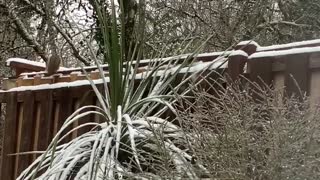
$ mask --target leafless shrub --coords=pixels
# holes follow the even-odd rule
[[[186,144],[194,156],[194,160],[205,167],[210,178],[225,179],[317,179],[320,175],[320,122],[319,111],[315,108],[310,108],[308,97],[300,98],[284,98],[281,93],[267,88],[253,88],[257,91],[253,92],[252,84],[246,86],[239,84],[230,86],[224,91],[220,91],[216,96],[203,91],[195,91],[195,100],[191,103],[187,101],[183,102],[184,106],[187,111],[180,111],[179,116],[179,120],[184,127],[187,139]],[[259,93],[259,100],[256,98]]]

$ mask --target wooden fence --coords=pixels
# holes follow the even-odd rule
[[[10,154],[17,152],[25,152],[33,150],[44,151],[53,137],[53,136],[62,125],[65,119],[75,110],[84,105],[89,105],[96,104],[96,98],[89,85],[85,86],[70,88],[61,88],[52,90],[26,91],[5,93],[0,96],[2,104],[6,106],[6,112],[4,134],[2,145],[1,180],[13,179],[35,159],[37,155],[30,155],[8,156]],[[78,131],[76,131],[65,140],[68,140],[88,130],[88,128],[83,128]],[[80,122],[99,121],[96,117],[89,116],[78,121]]]
[[[2,144],[2,151],[0,169],[0,180],[7,180],[15,179],[19,173],[29,165],[37,156],[32,154],[11,156],[10,154],[35,150],[40,151],[45,150],[54,135],[61,126],[66,118],[75,110],[84,105],[97,104],[97,100],[89,84],[85,85],[68,87],[62,87],[38,90],[22,90],[4,91],[0,92],[0,100],[1,104],[6,110],[3,133]],[[280,88],[285,87],[284,89],[288,94],[299,93],[295,83],[297,83],[302,91],[311,96],[313,103],[320,103],[320,40],[304,42],[277,46],[261,47],[255,43],[251,42],[243,42],[234,48],[243,51],[250,56],[240,55],[236,55],[229,57],[228,64],[226,71],[233,81],[239,79],[240,75],[246,73],[250,80],[261,83],[260,79],[275,88]],[[216,58],[220,53],[199,56],[198,60],[205,61],[210,61]],[[80,120],[79,123],[94,121],[99,122],[99,117],[88,116]],[[66,139],[66,141],[71,139],[82,133],[87,131],[91,128],[86,128],[75,132]],[[99,84],[98,88],[103,88]],[[291,80],[293,76],[295,81]]]
[[[242,69],[237,69],[242,67],[245,62],[247,65],[247,73],[250,80],[259,84],[264,83],[276,89],[283,90],[287,96],[305,94],[310,96],[312,105],[320,104],[320,40],[314,40],[310,41],[265,47],[260,47],[256,44],[252,43],[247,46],[241,45],[237,47],[247,51],[250,56],[245,60],[237,60],[233,59],[229,62],[228,70],[232,79],[237,79]]]

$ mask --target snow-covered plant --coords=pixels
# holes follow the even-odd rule
[[[192,156],[183,140],[185,135],[178,123],[170,122],[163,114],[169,111],[175,114],[176,112],[173,106],[178,93],[184,97],[192,88],[187,83],[202,70],[208,68],[215,62],[209,63],[195,70],[187,76],[183,76],[179,83],[175,83],[177,76],[183,68],[187,73],[194,58],[204,43],[192,54],[171,58],[161,58],[150,60],[147,70],[142,73],[138,73],[139,63],[143,53],[144,1],[140,0],[138,9],[140,14],[135,29],[139,30],[134,43],[130,44],[133,51],[129,53],[125,52],[127,46],[124,34],[125,30],[123,12],[123,1],[119,0],[119,10],[112,0],[111,1],[110,19],[107,19],[105,10],[97,2],[95,7],[100,24],[104,45],[104,61],[109,65],[109,76],[104,78],[104,73],[91,47],[87,46],[92,51],[92,57],[96,60],[98,68],[102,77],[104,87],[103,92],[99,91],[93,81],[89,79],[99,102],[99,106],[85,106],[75,111],[64,123],[53,139],[46,151],[21,173],[18,179],[81,179],[85,180],[98,179],[118,179],[135,178],[139,179],[162,178],[160,173],[163,166],[170,167],[175,173],[175,178],[181,178],[196,179],[200,177],[199,172],[205,172],[205,168],[193,160]],[[102,123],[91,122],[83,124],[63,134],[69,126],[81,118],[93,114],[99,116],[106,121]],[[63,139],[74,131],[87,125],[96,126],[92,130],[64,144],[61,143]],[[179,58],[185,59],[182,63],[177,63]],[[158,56],[163,57],[166,52],[161,52]]]

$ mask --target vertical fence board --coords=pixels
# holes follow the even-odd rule
[[[52,90],[47,90],[45,91],[41,91],[37,92],[37,96],[39,97],[40,111],[39,127],[38,132],[39,138],[40,136],[39,141],[36,149],[34,150],[45,150],[51,141],[54,131],[53,133],[53,128],[52,126],[54,109],[53,103]]]
[[[266,86],[271,86],[273,77],[272,72],[272,59],[263,57],[264,58],[251,59],[250,58],[248,62],[249,72],[250,70],[249,79],[256,85],[251,84],[252,90],[251,88],[253,98],[258,101],[262,100],[265,98],[261,96],[261,93],[263,94],[264,93],[259,91],[266,88]]]
[[[24,100],[19,98],[24,97],[20,94],[22,93],[18,93],[17,95],[17,99],[19,103],[18,102],[17,121],[17,129],[16,127],[17,138],[15,144],[16,142],[16,147],[15,152],[20,152],[21,135],[22,131],[23,115],[24,108],[22,102],[20,102]],[[17,155],[15,157],[15,164],[14,173],[14,177],[17,177],[18,173],[18,170],[20,157],[21,156]]]
[[[80,107],[81,107],[89,105],[94,105],[94,103],[93,94],[89,92],[88,95],[81,100],[80,101],[80,105],[79,103]],[[89,122],[94,122],[94,115],[92,114],[88,115],[87,116],[80,119],[79,124],[83,124]],[[94,127],[90,126],[86,126],[84,127],[80,129],[79,128],[78,135],[84,134],[84,133],[89,131]],[[94,109],[89,109],[92,110]]]
[[[53,104],[53,112],[54,110],[53,116],[52,127],[53,129],[52,138],[54,137],[59,129],[59,120],[61,108],[61,106],[59,102],[55,101]]]
[[[59,89],[58,96],[59,94],[59,100],[58,100],[60,104],[60,109],[58,121],[58,129],[60,129],[68,117],[72,114],[73,108],[73,100],[70,88],[61,88],[63,89]],[[72,139],[72,135],[67,136],[62,142],[63,143],[70,141]],[[72,125],[71,125],[65,129],[62,134],[63,135],[65,135],[68,131],[72,129]]]
[[[100,123],[105,122],[104,116],[103,118],[101,115],[95,115],[94,117],[94,121]],[[99,100],[98,99],[95,95],[95,92],[93,92],[94,96],[93,98],[94,100],[93,99],[94,105],[95,105],[101,108],[102,108],[102,107]],[[97,87],[98,91],[103,95],[105,95],[104,86],[103,84],[98,84]]]
[[[17,96],[16,92],[11,92],[6,94],[6,100],[7,104],[6,108],[6,115],[4,128],[3,145],[1,167],[1,179],[6,179],[10,180],[15,179],[14,175],[14,171],[15,161],[14,162],[15,157],[13,156],[8,156],[8,154],[15,153],[16,141],[16,129],[17,121],[16,123],[17,115]]]
[[[26,91],[24,92],[23,93],[23,117],[20,125],[19,126],[21,132],[21,136],[20,138],[21,140],[19,144],[17,144],[21,147],[19,148],[20,152],[27,152],[32,150],[33,141],[34,129],[33,127],[34,123],[34,95],[32,91]],[[32,157],[31,155],[20,155],[22,156],[17,156],[19,157],[17,173],[19,174],[31,163]]]
[[[80,105],[80,102],[78,98],[76,101],[75,99],[74,106],[74,111],[78,109],[79,109]],[[77,131],[73,131],[71,137],[72,135],[72,139],[76,138],[78,135],[78,131],[80,130],[75,130]],[[75,121],[72,125],[72,128],[75,128],[79,126],[79,121]]]
[[[41,138],[40,139],[40,134],[39,132],[40,128],[41,112],[41,104],[39,102],[35,102],[35,108],[34,106],[35,110],[34,123],[34,130],[33,145],[32,149],[33,151],[37,151],[38,149],[38,145]],[[37,155],[38,154],[33,154],[32,157],[32,162],[36,159]]]
[[[94,122],[101,123],[103,123],[105,121],[103,117],[101,115],[95,114],[94,117]],[[99,101],[95,96],[94,98],[94,105],[96,105],[96,106],[101,108],[101,106]]]
[[[91,86],[81,86],[83,87],[78,87],[71,89],[71,93],[77,100],[75,104],[75,110],[84,106],[90,105],[94,105],[93,95],[94,93]],[[92,115],[88,115],[84,117],[83,117],[76,122],[74,124],[74,128],[76,125],[80,125],[89,122],[93,122],[94,120],[94,116]],[[86,126],[73,133],[73,139],[75,136],[75,134],[80,135],[84,133],[89,131],[92,127],[88,126]],[[86,110],[79,112],[82,113],[86,111],[91,110],[93,109],[86,109]]]
[[[299,97],[305,93],[309,93],[308,88],[309,90],[309,81],[308,83],[309,77],[309,54],[297,54],[293,55],[290,55],[285,57],[286,67],[285,83],[286,89],[287,96],[296,95]]]
[[[262,86],[266,85],[264,84],[271,85],[272,81],[272,61],[273,59],[269,57],[262,57],[264,58],[251,59],[248,61],[248,65],[250,70],[250,80]]]

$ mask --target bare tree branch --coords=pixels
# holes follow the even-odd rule
[[[90,63],[82,56],[81,55],[78,49],[77,49],[75,45],[69,37],[70,37],[67,32],[63,31],[61,27],[54,21],[52,21],[52,24],[56,29],[62,36],[67,42],[70,46],[73,52],[73,54],[78,60],[82,62],[86,65],[90,65]],[[48,16],[47,15],[46,12],[39,8],[28,0],[23,0],[21,1],[25,3],[34,9],[38,14],[44,17]]]
[[[267,26],[274,25],[282,24],[285,25],[297,27],[310,27],[310,25],[306,24],[298,24],[294,22],[284,21],[271,21],[273,22],[269,22],[262,24],[258,25],[257,28],[263,28]]]
[[[36,41],[34,39],[30,34],[25,26],[14,10],[9,8],[8,6],[5,6],[9,14],[9,16],[13,21],[16,27],[16,29],[20,35],[37,53],[46,63],[48,59],[46,54],[43,49],[42,49],[40,44]]]

